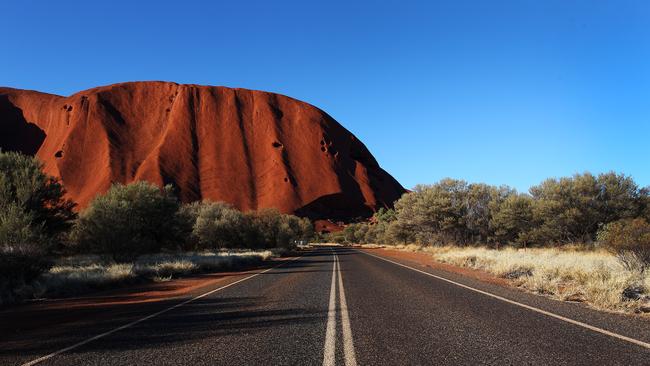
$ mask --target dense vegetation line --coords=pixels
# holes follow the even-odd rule
[[[344,243],[371,243],[389,245],[408,250],[415,250],[431,254],[436,260],[459,266],[475,268],[493,273],[529,290],[563,300],[582,301],[601,309],[631,312],[650,312],[650,188],[640,188],[630,177],[613,173],[594,175],[587,173],[565,178],[549,179],[530,189],[529,194],[522,194],[506,186],[497,187],[484,184],[468,184],[461,180],[445,179],[433,185],[417,187],[397,201],[394,209],[380,209],[370,221],[348,225],[342,231],[329,234],[328,241]]]
[[[281,213],[274,209],[246,212],[241,212],[224,203],[207,201],[181,204],[173,193],[173,186],[160,187],[147,182],[138,182],[127,185],[115,184],[104,194],[97,196],[86,209],[77,214],[74,210],[75,204],[64,198],[65,190],[59,181],[43,173],[42,164],[35,158],[12,152],[0,152],[0,305],[40,295],[79,291],[136,278],[162,279],[180,273],[234,268],[266,258],[275,253],[292,248],[296,242],[309,240],[315,235],[311,222],[307,219]]]
[[[558,179],[549,179],[531,188],[529,194],[523,194],[506,186],[492,186],[484,184],[469,184],[462,180],[444,179],[434,185],[419,185],[411,192],[404,194],[395,204],[395,209],[380,209],[370,221],[348,225],[340,232],[330,234],[329,239],[336,242],[353,243],[406,244],[411,243],[423,245],[455,245],[459,246],[480,245],[496,248],[505,246],[518,247],[534,247],[575,245],[608,247],[618,253],[623,261],[630,265],[641,265],[644,269],[650,261],[650,188],[639,188],[633,179],[622,174],[608,173],[595,176],[589,173]]]

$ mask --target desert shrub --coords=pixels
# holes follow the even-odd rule
[[[227,204],[222,202],[216,202],[204,201],[183,205],[180,211],[181,221],[188,223],[191,228],[191,235],[187,236],[186,247],[193,250],[200,249],[233,248],[288,248],[293,246],[296,241],[310,241],[314,236],[314,227],[307,218],[301,218],[291,215],[282,214],[274,209],[267,209],[243,213]]]
[[[51,267],[51,262],[47,259],[45,251],[41,245],[27,244],[23,244],[15,246],[4,245],[0,247],[0,305],[16,302],[31,295],[29,288],[30,283]]]
[[[371,221],[379,223],[382,222],[391,222],[395,220],[396,218],[396,213],[394,209],[389,209],[382,207],[380,207],[373,215],[372,219]]]
[[[79,251],[110,255],[115,261],[122,262],[131,260],[142,254],[154,252],[166,247],[175,247],[180,243],[182,234],[181,223],[177,214],[179,203],[172,193],[171,185],[161,188],[147,182],[138,182],[127,185],[116,184],[111,187],[107,193],[96,197],[87,209],[83,211],[74,229],[73,238]]]
[[[397,244],[414,243],[422,245],[459,245],[478,244],[496,246],[507,244],[515,246],[542,245],[563,245],[579,242],[590,244],[595,240],[599,227],[616,220],[650,216],[649,188],[640,189],[631,177],[611,172],[596,176],[586,173],[558,179],[548,179],[530,189],[530,194],[521,194],[506,186],[492,186],[480,183],[470,184],[464,181],[446,178],[432,185],[419,185],[395,202],[394,215],[390,215],[392,221],[386,226],[368,227],[365,240]],[[340,239],[350,242],[358,239],[355,234],[359,228],[348,228]],[[376,217],[370,221],[377,223]]]
[[[32,212],[25,211],[23,208],[16,204],[3,205],[0,214],[0,246],[5,247],[38,246],[44,253],[49,249],[48,245],[50,241],[45,232],[43,223],[36,223]]]
[[[33,213],[27,212],[17,205],[13,204],[0,211],[0,304],[12,302],[19,300],[25,295],[23,290],[40,274],[49,268],[49,262],[47,259],[49,238],[44,234],[43,224],[39,225],[34,224]]]
[[[639,188],[632,179],[621,174],[609,173],[601,174],[597,177],[589,173],[585,173],[558,179],[548,179],[537,186],[532,187],[530,191],[534,199],[533,212],[534,227],[530,233],[531,240],[539,244],[557,243],[586,242],[593,241],[596,237],[598,229],[603,225],[617,220],[636,217],[640,214],[642,209]]]
[[[643,218],[625,219],[613,222],[605,225],[598,235],[598,239],[606,245],[610,250],[614,252],[625,266],[629,269],[633,270],[638,269],[643,273],[650,265],[650,224]]]
[[[181,209],[181,216],[188,217],[192,228],[191,234],[188,238],[191,249],[231,248],[243,246],[243,241],[249,225],[243,213],[222,202],[213,202],[205,201],[184,205]]]
[[[12,152],[0,152],[0,304],[15,301],[25,296],[23,289],[40,274],[49,268],[48,255],[65,233],[75,216],[72,210],[74,204],[64,198],[65,190],[55,178],[47,176],[42,170],[42,164],[35,158]]]
[[[446,178],[432,185],[417,185],[412,192],[403,195],[395,204],[395,223],[390,225],[389,236],[398,241],[413,242],[426,245],[446,243],[465,244],[490,241],[493,236],[492,217],[500,202],[504,201],[508,196],[514,194],[514,190],[505,186],[497,187],[484,184],[469,184],[465,181]]]
[[[378,244],[383,243],[386,228],[386,224],[377,222],[375,223],[368,224],[368,228],[363,239],[363,243],[371,243]]]
[[[501,202],[493,204],[493,212],[490,222],[491,232],[491,240],[497,247],[501,244],[521,244],[525,247],[528,241],[526,235],[532,227],[532,210],[533,200],[529,195],[513,193],[507,196]]]
[[[69,229],[76,215],[73,211],[74,203],[64,198],[65,192],[64,188],[56,178],[48,176],[42,170],[43,164],[34,157],[27,156],[14,152],[0,152],[0,210],[5,211],[12,207],[21,210],[30,216],[32,225],[39,226],[47,237],[57,239],[59,235]]]
[[[345,243],[360,243],[365,242],[365,237],[370,226],[366,223],[354,223],[346,226],[338,235],[341,238],[338,238],[340,242]]]
[[[640,190],[641,212],[641,217],[642,217],[646,219],[646,221],[650,222],[650,186],[649,186]]]
[[[248,213],[247,216],[251,225],[248,237],[248,241],[256,243],[259,247],[266,248],[288,248],[293,247],[294,243],[299,240],[309,240],[313,235],[313,227],[307,218],[299,218],[293,215],[281,214],[277,209],[263,209],[258,211]]]

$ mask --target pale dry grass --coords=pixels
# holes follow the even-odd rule
[[[397,249],[430,253],[436,260],[444,263],[486,271],[500,277],[510,279],[516,285],[531,291],[549,296],[560,300],[583,301],[596,308],[609,311],[634,312],[641,306],[641,300],[626,299],[622,292],[627,288],[637,287],[644,288],[647,295],[650,291],[650,273],[642,274],[638,271],[627,270],[614,255],[602,250],[585,250],[566,248],[545,248],[523,249],[507,248],[498,250],[481,247],[458,247],[448,246],[438,247],[432,246],[424,247],[413,244],[396,246]]]
[[[140,280],[167,281],[179,276],[202,272],[226,271],[258,264],[281,253],[269,250],[259,251],[234,251],[212,251],[169,254],[157,254],[141,256],[133,263],[108,263],[95,256],[88,256],[70,257],[62,259],[47,272],[40,277],[33,286],[36,297],[69,295],[82,293],[94,289],[107,288],[118,284],[132,282]]]

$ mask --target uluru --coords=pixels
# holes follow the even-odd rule
[[[316,219],[348,220],[369,216],[380,207],[388,207],[406,191],[392,176],[382,169],[363,143],[325,112],[309,104],[283,95],[260,91],[222,87],[178,84],[170,82],[129,82],[85,90],[67,97],[20,89],[0,88],[0,148],[35,155],[42,161],[46,172],[61,179],[71,199],[83,208],[99,193],[103,193],[113,184],[144,180],[161,185],[172,184],[183,203],[204,199],[227,202],[242,210],[274,207],[283,212]]]

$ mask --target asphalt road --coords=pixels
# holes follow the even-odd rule
[[[108,312],[109,316],[93,313],[80,314],[78,320],[56,327],[13,329],[0,328],[0,364],[85,365],[476,365],[650,365],[650,322],[632,317],[602,313],[574,304],[563,303],[403,261],[378,257],[380,251],[366,251],[337,247],[321,247],[304,253],[302,257],[284,262],[276,267],[243,274],[198,295]],[[0,313],[0,322],[10,313]]]

